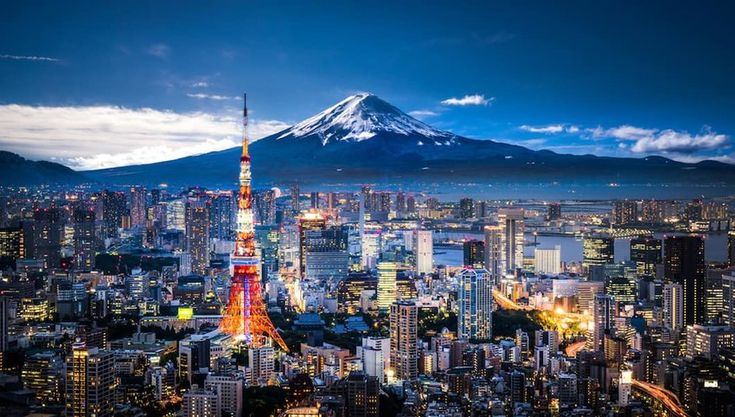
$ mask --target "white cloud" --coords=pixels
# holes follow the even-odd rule
[[[168,57],[171,51],[170,47],[168,45],[161,43],[151,45],[147,50],[147,53],[153,56],[164,59]]]
[[[210,84],[208,82],[204,81],[197,81],[199,82],[194,82],[192,85],[192,87],[197,88],[205,88],[210,86]]]
[[[61,60],[57,58],[42,56],[32,56],[18,55],[4,54],[0,54],[0,59],[15,60],[39,61],[52,62],[60,62]]]
[[[0,106],[0,149],[18,153],[31,159],[51,160],[65,164],[75,169],[94,169],[156,162],[225,149],[239,145],[241,136],[240,118],[232,116],[198,112],[182,113],[145,108],[133,109],[113,106],[57,107],[31,106],[10,104]],[[287,128],[289,124],[274,120],[251,120],[248,132],[252,139],[259,139]]]
[[[419,119],[428,117],[437,116],[439,113],[429,110],[416,110],[414,111],[410,111],[408,114],[411,116]]]
[[[208,94],[202,93],[187,93],[186,95],[191,98],[200,99],[205,99],[221,101],[224,100],[239,100],[240,98],[239,97]]]
[[[592,129],[587,130],[592,134],[593,138],[613,138],[623,140],[636,140],[654,135],[657,131],[656,129],[650,129],[637,127],[629,125],[622,125],[617,127],[605,129],[599,126]]]
[[[553,125],[537,126],[523,125],[519,127],[519,129],[525,131],[533,133],[554,134],[566,133],[570,133],[574,134],[579,132],[579,127],[573,125],[557,124],[551,124]]]
[[[452,97],[441,101],[441,104],[451,106],[457,106],[484,105],[488,105],[496,99],[493,97],[486,98],[484,95],[478,94],[472,95],[466,95],[461,98]]]
[[[618,145],[622,149],[628,149],[635,153],[651,154],[655,153],[672,154],[689,154],[695,152],[720,149],[729,145],[730,139],[728,135],[713,132],[710,128],[705,126],[699,134],[691,134],[686,131],[678,131],[671,129],[658,130],[660,129],[643,128],[630,125],[621,125],[621,126],[605,129],[599,126],[593,129],[586,129],[594,139],[612,138],[621,141],[629,141],[633,142],[630,146],[623,144]]]

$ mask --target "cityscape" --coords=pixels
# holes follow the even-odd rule
[[[174,19],[162,5],[87,10],[74,1],[68,10],[49,4],[36,18],[56,29],[56,13],[81,25],[55,34],[41,31],[38,39],[20,40],[32,27],[30,5],[13,4],[0,22],[0,34],[15,34],[0,51],[0,409],[5,416],[64,417],[503,417],[735,417],[735,168],[728,130],[733,119],[730,78],[716,79],[721,68],[735,68],[726,50],[690,47],[717,63],[704,72],[686,71],[702,91],[717,83],[724,92],[698,100],[713,114],[708,120],[695,111],[679,119],[670,99],[662,99],[661,112],[649,111],[651,129],[626,123],[607,128],[613,108],[599,114],[600,123],[532,119],[511,129],[486,120],[503,103],[502,92],[449,96],[420,110],[410,92],[412,76],[359,74],[311,86],[306,65],[297,74],[279,68],[295,61],[304,39],[319,40],[322,21],[308,32],[298,23],[316,11],[286,1],[283,11],[263,4],[212,9],[182,4]],[[523,37],[532,30],[512,19],[521,9],[497,5],[437,5],[405,21],[417,32],[422,22],[447,23],[469,38],[432,38],[429,47],[450,57],[450,50],[523,47],[529,39],[551,49],[553,40]],[[68,87],[85,74],[71,75],[85,58],[69,41],[87,38],[87,31],[118,41],[110,62],[127,68],[117,81],[128,82],[142,73],[164,75],[168,83],[153,82],[152,98],[140,90],[94,89],[81,99]],[[194,43],[189,52],[239,32],[281,45],[279,65],[235,77],[227,69],[272,51],[224,46],[211,61],[196,59],[198,77],[172,76],[169,69],[182,64],[180,40]],[[693,19],[705,38],[733,46],[732,28],[721,28],[723,11],[710,5]],[[296,117],[280,107],[297,106],[295,98],[277,99],[282,87],[262,88],[272,77],[299,78],[303,89],[324,94],[317,100],[303,99]],[[380,39],[355,35],[364,50],[399,61]],[[184,84],[186,98],[209,105],[187,109],[161,100]],[[360,20],[358,3],[348,2],[331,16]],[[337,48],[319,59],[362,58],[348,46]],[[414,33],[400,32],[403,23],[381,22],[395,40]],[[188,19],[216,15],[223,24],[198,26]],[[54,75],[67,79],[49,94],[40,91]],[[705,127],[694,135],[685,130],[690,117]],[[359,80],[381,92],[381,96],[356,89]],[[679,18],[687,13],[674,4],[669,17]],[[615,77],[598,68],[597,78],[613,82]],[[144,39],[147,47],[135,53],[134,40]],[[593,36],[618,27],[607,22]],[[132,66],[115,59],[137,55]],[[665,21],[656,29],[678,33]],[[539,5],[532,20],[550,11]],[[577,4],[589,18],[599,14]],[[382,98],[395,99],[406,112]]]

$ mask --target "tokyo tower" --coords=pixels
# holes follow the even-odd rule
[[[240,160],[239,191],[237,218],[237,231],[234,251],[231,256],[230,260],[234,268],[227,307],[219,328],[225,333],[237,338],[243,339],[248,346],[257,347],[263,346],[269,337],[284,350],[289,350],[268,316],[265,304],[262,297],[261,283],[259,271],[260,260],[256,253],[254,226],[254,217],[252,209],[251,180],[251,160],[248,150],[248,139],[247,134],[248,114],[246,102],[246,95],[244,95],[242,153]]]

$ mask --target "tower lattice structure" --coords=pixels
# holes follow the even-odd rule
[[[286,344],[276,330],[267,313],[266,305],[263,300],[259,270],[260,260],[256,253],[254,217],[252,206],[251,171],[251,158],[249,154],[247,133],[248,115],[246,101],[246,95],[244,95],[242,153],[240,160],[239,191],[237,218],[237,231],[235,247],[230,259],[234,269],[230,290],[228,303],[220,327],[222,331],[235,337],[242,338],[248,346],[257,347],[263,346],[269,338],[278,344],[283,350],[288,351]]]

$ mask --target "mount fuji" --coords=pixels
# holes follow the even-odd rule
[[[682,184],[724,186],[735,183],[735,166],[712,161],[689,164],[655,156],[640,158],[622,158],[561,154],[546,150],[535,151],[524,147],[490,140],[474,140],[437,129],[408,115],[375,95],[363,93],[351,96],[331,107],[287,129],[252,143],[250,147],[254,180],[258,186],[293,183],[310,184],[347,184],[376,183],[408,185],[412,184],[445,182],[485,184]],[[237,184],[240,147],[153,164],[122,167],[84,172],[88,176],[104,183],[121,184],[154,184],[222,186]]]

